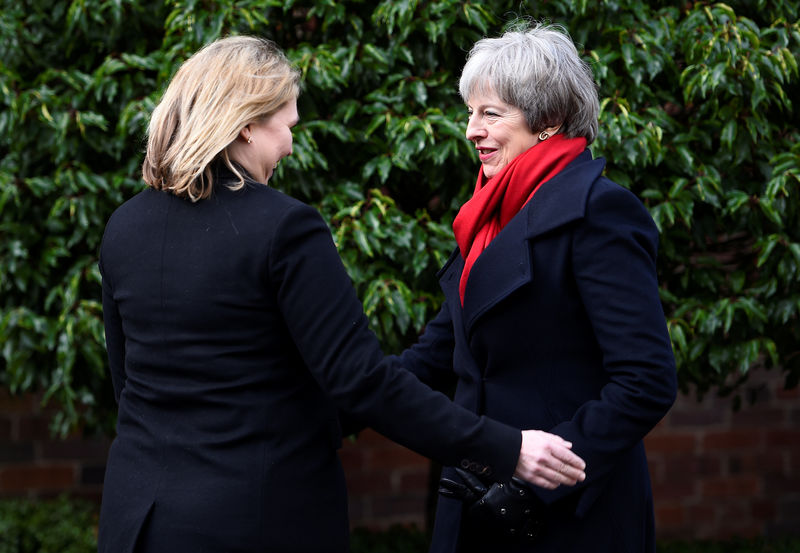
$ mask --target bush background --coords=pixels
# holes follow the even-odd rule
[[[602,102],[600,134],[592,150],[607,159],[607,175],[637,193],[662,230],[659,269],[661,290],[684,391],[733,393],[754,366],[781,367],[790,387],[800,378],[800,254],[798,113],[799,0],[743,0],[727,3],[614,0],[517,2],[507,1],[406,0],[377,2],[318,0],[3,1],[0,11],[0,253],[0,385],[15,393],[36,392],[59,409],[52,428],[64,435],[77,426],[112,433],[114,413],[104,350],[97,251],[105,222],[115,207],[142,188],[140,173],[148,115],[178,64],[207,41],[229,34],[257,34],[277,41],[304,75],[294,155],[282,164],[271,184],[318,207],[325,216],[373,326],[389,352],[411,342],[442,301],[434,274],[453,246],[450,224],[459,205],[469,197],[478,166],[473,149],[463,136],[467,113],[457,94],[457,79],[468,49],[480,36],[495,35],[516,15],[565,24],[594,70]]]

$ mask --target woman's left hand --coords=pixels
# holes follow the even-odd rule
[[[581,458],[571,451],[572,444],[557,435],[537,430],[522,431],[522,441],[520,454],[515,472],[515,476],[540,487],[548,489],[554,489],[560,485],[572,486],[585,479],[585,463]]]

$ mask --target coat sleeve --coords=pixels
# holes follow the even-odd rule
[[[450,392],[456,383],[456,375],[453,369],[453,354],[455,346],[452,321],[447,303],[445,302],[436,317],[426,324],[425,329],[418,342],[400,354],[400,362],[403,367],[414,374],[420,380],[435,390]]]
[[[640,442],[665,414],[674,402],[677,391],[675,362],[659,294],[656,271],[658,232],[652,218],[638,199],[632,193],[605,179],[601,179],[593,185],[584,220],[573,230],[572,261],[575,281],[600,350],[606,381],[597,398],[582,405],[570,420],[562,422],[550,430],[573,443],[573,451],[585,460],[587,478],[578,488],[584,488],[601,483],[614,467],[619,457]],[[569,488],[561,487],[555,490],[536,492],[548,502],[572,492]]]
[[[521,444],[521,431],[484,417],[480,417],[453,403],[444,395],[427,387],[412,374],[400,367],[396,357],[384,358],[376,338],[370,330],[360,302],[338,255],[327,226],[317,211],[303,204],[297,204],[286,211],[279,222],[268,254],[269,278],[277,293],[278,304],[290,333],[308,369],[336,405],[391,439],[441,463],[450,465],[472,460],[491,468],[496,479],[509,479],[515,470]]]

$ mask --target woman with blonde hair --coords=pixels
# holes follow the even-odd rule
[[[117,209],[107,224],[100,253],[107,348],[114,390],[119,406],[117,434],[109,453],[99,525],[98,547],[100,552],[344,552],[348,550],[347,492],[337,453],[342,437],[337,413],[344,410],[400,443],[446,464],[462,464],[500,481],[515,475],[550,489],[584,479],[583,464],[564,439],[539,431],[525,431],[475,415],[424,385],[390,359],[384,359],[321,216],[309,206],[266,186],[281,159],[292,152],[292,128],[297,122],[298,73],[272,42],[252,37],[230,37],[206,46],[180,66],[152,116],[143,174],[148,187]]]

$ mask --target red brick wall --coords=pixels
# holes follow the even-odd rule
[[[658,534],[663,538],[723,538],[732,536],[779,535],[800,535],[800,390],[783,391],[781,374],[776,371],[755,371],[743,392],[745,400],[740,411],[733,412],[730,399],[709,395],[699,404],[692,396],[681,396],[665,419],[646,439],[655,496]],[[65,441],[50,439],[46,415],[33,397],[12,398],[0,390],[0,497],[49,497],[64,491],[85,497],[99,498],[108,440],[71,438]],[[352,525],[383,529],[397,523],[425,527],[430,463],[424,458],[368,430],[355,441],[345,441],[341,454],[348,480]]]
[[[52,497],[64,492],[77,496],[99,500],[102,488],[103,475],[109,440],[102,438],[86,439],[76,436],[62,440],[52,438],[48,427],[51,413],[41,408],[39,398],[32,396],[12,397],[4,390],[0,389],[0,497]]]
[[[743,402],[740,411],[731,410],[731,400],[710,395],[699,402],[689,396],[681,396],[671,411],[646,440],[651,475],[653,482],[659,535],[666,538],[721,538],[733,536],[778,535],[800,535],[800,389],[783,390],[783,378],[777,370],[753,372],[742,393]]]

